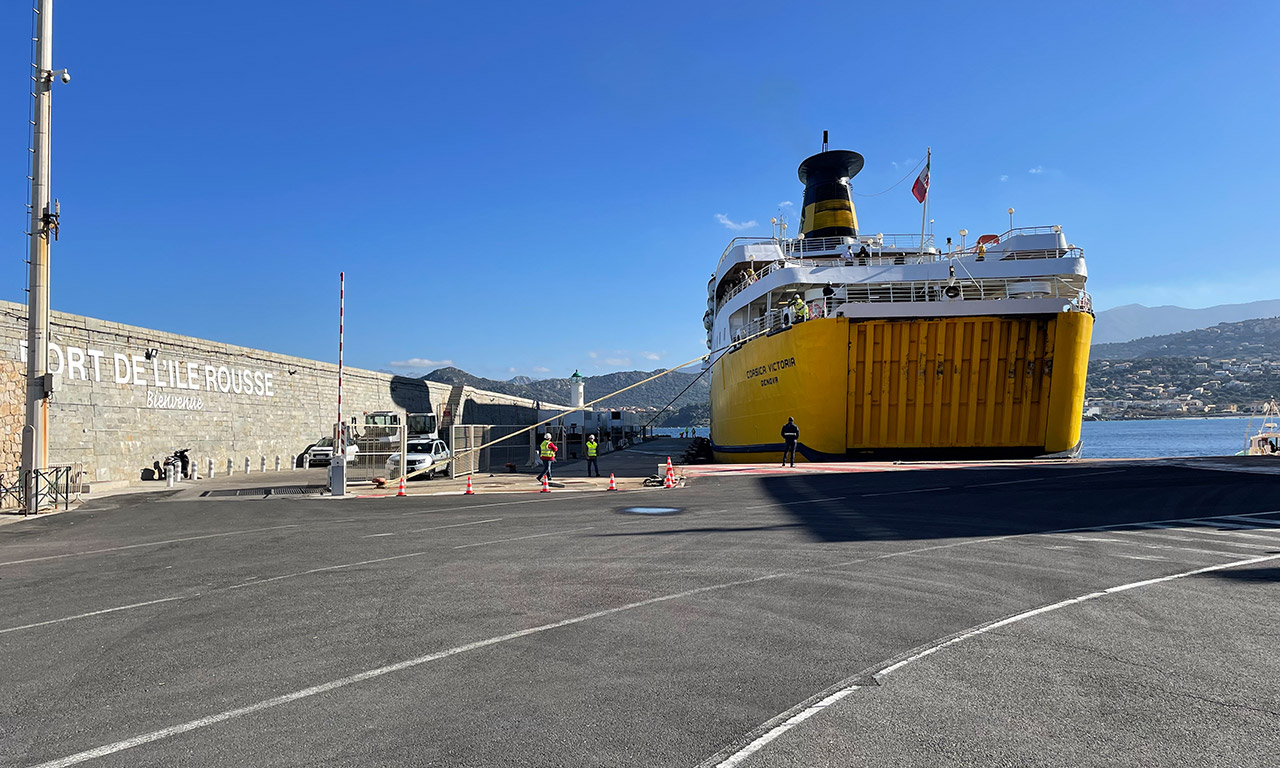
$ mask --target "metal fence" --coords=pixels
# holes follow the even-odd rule
[[[369,481],[378,477],[385,477],[389,476],[388,463],[393,456],[403,456],[407,447],[408,431],[397,425],[353,425],[349,428],[350,438],[354,441],[356,450],[352,451],[347,466],[347,482]]]
[[[541,427],[536,430],[529,430],[529,425],[455,425],[450,429],[449,446],[455,458],[450,467],[450,476],[456,478],[470,474],[514,472],[531,465],[536,454],[537,439],[549,430],[558,443],[563,443],[563,428]],[[487,443],[494,443],[478,451],[471,450]]]
[[[26,496],[29,491],[35,494],[37,501],[35,510],[55,509],[60,506],[66,510],[72,501],[79,499],[83,481],[83,464],[58,465],[26,472],[17,471],[0,475],[0,509],[26,509]]]
[[[449,446],[453,457],[449,464],[450,477],[455,478],[490,471],[490,448],[481,447],[490,440],[490,428],[485,425],[455,425],[450,428]]]

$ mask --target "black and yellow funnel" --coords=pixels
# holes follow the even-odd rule
[[[832,150],[813,155],[802,162],[798,170],[799,179],[805,186],[800,231],[806,238],[821,237],[856,237],[858,227],[856,215],[847,181],[860,172],[864,164],[864,157],[856,152],[844,150]]]

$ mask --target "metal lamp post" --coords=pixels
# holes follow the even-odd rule
[[[59,212],[57,203],[50,204],[50,154],[51,87],[56,78],[68,83],[71,75],[65,70],[52,70],[52,0],[37,0],[36,60],[32,62],[33,100],[31,182],[29,237],[29,280],[25,424],[22,433],[22,479],[24,484],[25,510],[29,515],[37,512],[41,503],[36,471],[48,468],[48,398],[52,391],[52,377],[48,370],[49,319],[49,260],[50,236],[57,237]]]

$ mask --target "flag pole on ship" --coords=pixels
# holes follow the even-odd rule
[[[927,149],[926,164],[922,172],[913,186],[913,193],[918,187],[923,189],[917,196],[922,205],[921,243],[920,262],[924,262],[926,258],[925,238],[928,204],[928,191],[930,179],[931,147]]]

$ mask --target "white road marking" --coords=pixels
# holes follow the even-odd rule
[[[967,545],[1018,538],[1046,532],[954,542],[879,555],[812,568],[771,574],[696,588],[656,597],[474,642],[367,671],[287,694],[97,747],[38,765],[32,768],[62,768],[219,723],[228,720],[455,655],[543,632],[645,607],[701,594],[808,573],[826,571],[890,558]],[[1024,618],[1075,602],[1128,588],[1164,581],[1181,576],[1280,558],[1279,554],[1198,570],[1112,589],[1019,615]],[[1011,623],[1019,617],[1013,617],[969,633],[968,637]],[[934,651],[927,651],[881,672],[885,674]],[[954,638],[936,647],[943,647],[964,638]],[[381,560],[389,560],[425,554],[415,553]],[[850,692],[858,686],[849,686]]]
[[[1214,536],[1240,536],[1261,539],[1274,542],[1280,547],[1280,538],[1261,534],[1254,534],[1236,530],[1225,531],[1213,530],[1207,525],[1193,525],[1205,521],[1204,517],[1191,520],[1185,521],[1185,525],[1176,525],[1156,523],[1138,524],[1137,527],[1167,530],[1172,529],[1188,533],[1196,533]]]
[[[1160,556],[1127,555],[1121,554],[1119,557],[1130,559],[1149,561],[1165,561],[1167,558]]]
[[[48,625],[143,607],[167,602],[197,598],[204,595],[256,586],[301,576],[421,556],[429,553],[423,551],[324,567],[236,584],[211,590],[205,593],[175,596],[110,608],[8,628],[0,629],[0,634],[35,628]],[[502,518],[488,520],[440,527],[444,528],[498,521]]]
[[[748,510],[761,509],[802,504],[811,504],[832,501],[844,500],[848,497],[827,497],[829,498],[809,499],[786,502],[782,502],[764,505],[742,507],[741,510]]]
[[[401,532],[392,532],[373,534],[362,536],[360,538],[386,537],[399,535],[401,533],[412,533],[423,532],[478,525],[501,521],[503,518],[488,519],[454,524],[435,526],[425,528],[413,529]]]
[[[415,557],[429,554],[425,551],[416,552],[338,565],[324,567],[247,582],[218,589],[213,591],[233,590],[270,583],[283,580],[311,574],[338,570],[371,564]]]
[[[5,562],[0,562],[0,566],[4,566],[105,553],[191,541],[269,531],[301,527],[301,524],[290,524],[256,529],[252,529],[180,538],[161,541],[135,544],[116,547],[70,553],[29,558]]]
[[[1233,516],[1226,516],[1226,519],[1235,520],[1239,520],[1251,523],[1260,524],[1276,527],[1280,527],[1280,520],[1275,519],[1259,518],[1246,515],[1235,515]]]
[[[1023,483],[1038,482],[1046,480],[1052,480],[1065,479],[1051,476],[1043,476],[1043,477],[977,484],[964,486],[966,488],[973,488]],[[1125,470],[1111,470],[1106,471],[1083,473],[1077,473],[1071,474],[1065,478],[1069,480],[1079,477],[1112,474],[1127,471]]]
[[[1024,483],[1039,482],[1049,478],[1040,477],[1026,479],[984,483],[963,486],[966,488],[974,488]]]
[[[814,704],[797,712],[722,762],[718,764],[718,768],[733,768],[792,728],[808,719],[819,712],[860,688],[862,686],[852,685],[833,693]]]
[[[552,500],[539,494],[537,498],[452,507],[445,507],[410,511],[399,513],[403,516],[442,513],[472,509],[478,509],[503,506],[539,503]],[[646,493],[667,490],[659,486],[655,488],[643,488],[614,491],[613,495]],[[591,492],[610,493],[606,491],[592,489]]]
[[[405,532],[409,533],[413,533],[469,526],[491,523],[503,520],[503,518],[493,518],[462,523],[429,527],[428,528],[412,529]]]
[[[1160,533],[1148,532],[1142,533],[1142,539],[1148,539],[1167,540],[1203,544],[1206,540],[1202,538],[1194,538]],[[1266,545],[1249,542],[1232,540],[1229,546],[1265,550],[1273,552],[1277,549],[1277,545]]]
[[[926,488],[900,491],[866,494],[862,494],[862,497],[873,497],[909,494],[947,490],[950,488],[948,487],[937,487],[935,488]]]
[[[593,529],[593,527],[586,527],[573,529],[511,538],[461,545],[453,547],[453,549],[461,549],[508,542],[565,534]]]
[[[104,609],[76,615],[18,626],[0,629],[0,634],[28,629],[84,618],[168,602],[188,599],[200,596],[197,592],[196,594],[175,596],[144,602]]]
[[[1066,537],[1073,540],[1088,542],[1099,542],[1166,550],[1174,550],[1214,555],[1219,556],[1248,557],[1252,553],[1218,550],[1208,550],[1177,546],[1153,544],[1144,542],[1149,538],[1166,538],[1156,534],[1143,532],[1139,538],[1128,539],[1076,536],[1070,535]],[[1179,537],[1170,537],[1182,541],[1194,543],[1204,543],[1205,539],[1190,539]],[[1242,544],[1234,541],[1229,544],[1234,547],[1242,546],[1269,549],[1258,545]],[[1134,556],[1120,555],[1122,557],[1132,557]]]
[[[1171,575],[1125,584],[1086,594],[1027,611],[977,627],[934,644],[880,670],[872,675],[877,681],[908,665],[944,649],[999,628],[1066,607],[1118,593],[1204,573],[1280,559],[1280,555],[1268,555],[1203,567]],[[719,755],[703,762],[701,766],[714,765],[718,768],[732,768],[796,725],[852,692],[866,686],[853,684],[840,687],[815,704],[806,706],[802,703],[768,721],[756,730],[768,729],[765,733],[718,763]],[[780,725],[769,727],[781,720]]]

